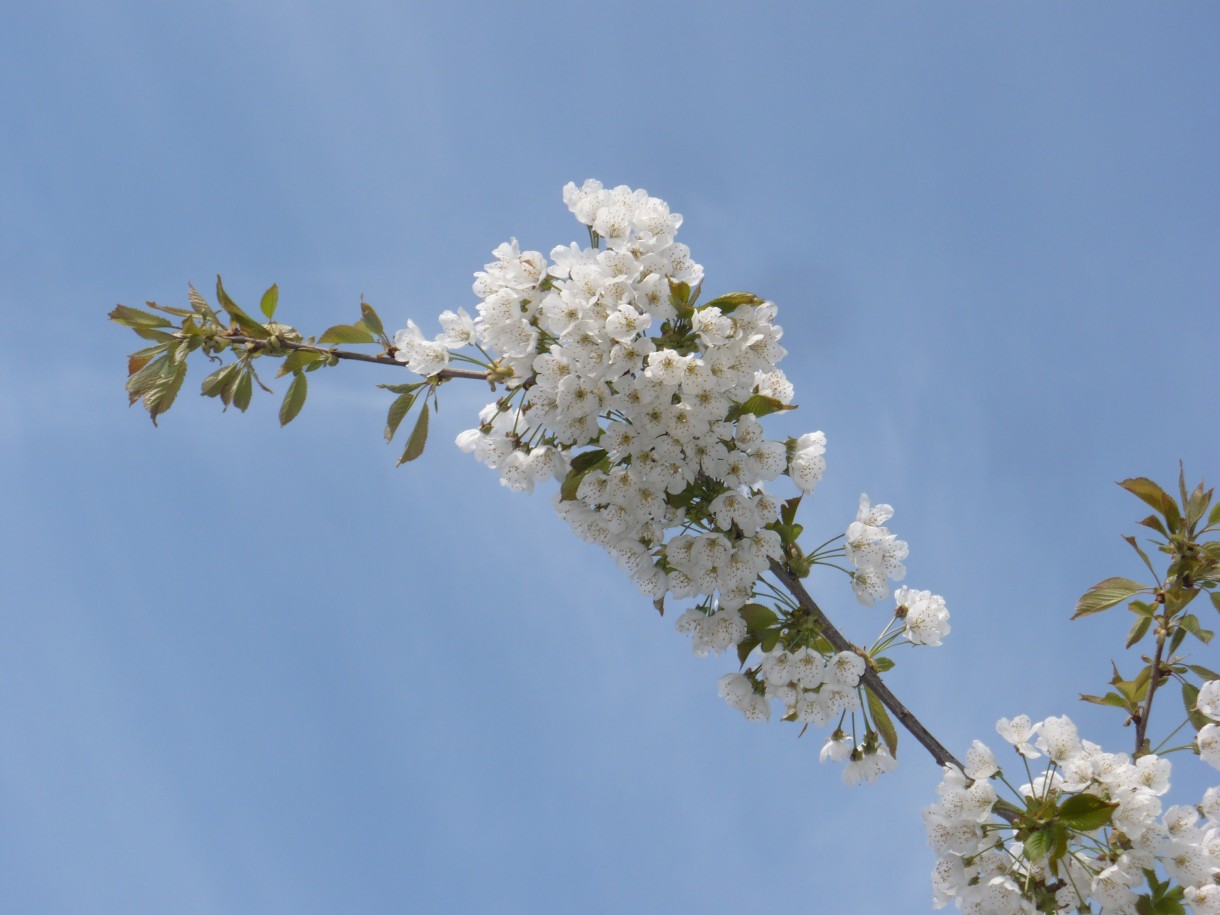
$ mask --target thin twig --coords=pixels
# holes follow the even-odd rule
[[[965,766],[947,750],[886,686],[875,669],[867,664],[862,680],[866,686],[899,721],[904,727],[932,756],[939,766],[950,764],[964,772]],[[813,618],[831,645],[840,651],[859,653],[859,649],[837,630],[795,576],[785,567],[778,563],[772,563],[771,571],[796,599],[801,607]]]
[[[284,340],[280,340],[278,345],[285,349],[306,351],[334,357],[343,360],[359,361],[384,365],[406,368],[406,364],[386,355],[370,355]],[[445,369],[432,376],[444,380],[458,378],[489,381],[489,373],[457,369]],[[239,334],[224,334],[222,339],[234,343],[266,344],[267,341]]]

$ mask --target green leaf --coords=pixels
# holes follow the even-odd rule
[[[157,311],[183,318],[191,318],[195,316],[195,312],[190,310],[177,308],[166,306],[162,306],[151,300],[146,300],[145,304]]]
[[[679,317],[684,320],[688,320],[694,315],[694,308],[690,305],[691,291],[690,285],[683,281],[676,282],[670,278],[669,282],[670,300]]]
[[[131,354],[128,359],[128,368],[129,376],[135,374],[146,365],[156,356],[164,353],[167,348],[163,345],[157,345],[143,349]]]
[[[1180,518],[1177,503],[1157,484],[1148,478],[1138,477],[1121,481],[1118,485],[1135,495],[1158,511],[1165,517],[1170,532],[1176,532]]]
[[[142,398],[150,388],[157,384],[170,360],[167,354],[163,353],[156,358],[149,361],[126,380],[125,387],[129,395],[129,406]]]
[[[399,425],[411,408],[416,397],[415,392],[408,392],[401,395],[394,400],[389,408],[385,430],[385,438],[388,444],[392,440]]]
[[[321,343],[359,344],[376,342],[373,336],[366,328],[355,325],[336,325],[327,329],[317,341]]]
[[[1220,679],[1220,674],[1206,667],[1199,665],[1190,664],[1185,666],[1203,680],[1213,680]]]
[[[1145,565],[1156,578],[1156,571],[1146,553],[1138,544],[1135,538],[1126,534],[1123,538],[1137,553],[1143,561]]]
[[[303,350],[292,350],[284,359],[277,373],[276,378],[311,368],[316,363],[325,363],[329,358],[326,354]]]
[[[228,295],[224,289],[220,275],[217,275],[217,293],[218,301],[234,322],[246,335],[259,340],[267,339],[272,335],[262,325],[243,311]]]
[[[151,420],[157,426],[157,417],[169,409],[176,397],[186,373],[186,365],[182,363],[175,364],[167,356],[153,364],[159,364],[158,375],[145,389],[142,396],[144,405],[149,412]]]
[[[777,644],[781,635],[781,630],[777,627],[766,631],[762,634],[759,645],[764,652],[768,652],[773,651]]]
[[[233,403],[240,411],[245,412],[248,408],[251,402],[253,385],[251,375],[249,371],[243,371],[240,376],[235,386],[233,394]]]
[[[1212,501],[1213,495],[1213,490],[1204,490],[1202,480],[1185,501],[1187,523],[1193,525],[1203,518]]]
[[[1174,629],[1167,643],[1167,650],[1170,655],[1176,654],[1187,634],[1187,630],[1183,628],[1179,627]]]
[[[225,381],[220,390],[219,395],[226,409],[231,405],[239,383],[243,375],[247,370],[247,366],[241,363],[234,363],[234,370],[227,375]]]
[[[1070,796],[1060,807],[1059,819],[1067,826],[1083,832],[1090,832],[1108,825],[1111,821],[1112,813],[1119,805],[1087,793]]]
[[[734,421],[744,414],[748,413],[760,417],[777,412],[796,409],[795,405],[785,404],[781,401],[761,394],[755,394],[742,403],[733,405],[728,412],[726,419],[730,422]]]
[[[1220,591],[1211,591],[1209,594],[1209,598],[1217,612],[1220,612]]]
[[[1152,618],[1148,616],[1140,616],[1131,627],[1125,645],[1126,648],[1130,648],[1141,640],[1146,634],[1152,622]]]
[[[1156,614],[1157,608],[1157,604],[1139,600],[1131,600],[1127,608],[1133,613],[1139,616],[1148,617],[1152,617]]]
[[[1181,687],[1182,698],[1187,717],[1193,729],[1197,731],[1203,728],[1206,724],[1210,723],[1210,719],[1196,709],[1199,688],[1183,679]]]
[[[1125,710],[1130,710],[1135,707],[1129,700],[1118,694],[1113,692],[1109,692],[1104,696],[1100,696],[1085,694],[1080,694],[1079,698],[1083,701],[1095,704],[1119,708]]]
[[[281,426],[287,425],[298,415],[305,402],[307,394],[307,380],[305,375],[301,373],[296,373],[286,393],[279,411],[279,419]]]
[[[594,449],[583,452],[570,460],[570,468],[561,485],[561,501],[569,501],[574,500],[584,476],[593,469],[608,459],[608,453],[603,449]]]
[[[188,299],[197,314],[205,317],[214,313],[210,306],[198,291],[192,285],[188,284]]]
[[[117,305],[108,315],[109,319],[119,324],[133,328],[156,328],[173,326],[172,322],[159,315],[122,305]]]
[[[240,368],[238,363],[230,363],[210,373],[201,383],[201,395],[211,397],[216,397],[220,395],[232,373]]]
[[[371,331],[373,335],[380,336],[384,334],[383,325],[379,317],[373,308],[365,302],[361,302],[362,319],[360,323]]]
[[[1152,590],[1127,578],[1115,577],[1106,579],[1091,587],[1079,600],[1071,618],[1074,619],[1102,611],[1126,599],[1136,593]]]
[[[733,292],[718,297],[702,305],[699,310],[703,310],[714,307],[719,308],[723,314],[728,314],[741,305],[757,305],[764,304],[765,300],[751,293],[745,292]]]
[[[1211,510],[1208,516],[1208,528],[1220,524],[1220,503],[1217,503]]]
[[[897,733],[885,707],[879,698],[871,690],[865,689],[870,714],[877,729],[891,755],[896,758],[897,740]]]
[[[608,452],[604,449],[593,449],[581,453],[572,458],[570,462],[570,469],[575,472],[580,473],[590,470],[598,464],[604,459],[608,457]]]
[[[1148,527],[1168,538],[1169,535],[1159,517],[1155,515],[1149,515],[1148,517],[1136,523]]]
[[[760,639],[756,636],[747,634],[737,646],[737,652],[740,664],[744,665],[748,657],[755,647],[759,645]]]
[[[278,284],[272,284],[265,292],[261,298],[260,305],[260,309],[269,321],[273,320],[275,311],[278,303]]]
[[[761,604],[751,603],[744,606],[738,611],[746,623],[747,632],[759,632],[776,624],[780,619],[773,610]]]
[[[142,338],[148,340],[158,343],[172,343],[177,339],[174,334],[168,333],[159,329],[140,326],[132,327],[133,332]]]
[[[1194,614],[1184,614],[1179,621],[1179,624],[1182,629],[1198,638],[1206,644],[1210,642],[1214,635],[1213,631],[1207,630],[1202,628],[1198,619]]]
[[[409,393],[428,384],[427,380],[426,381],[416,382],[392,385],[386,384],[377,384],[378,388],[384,389],[396,394],[400,394]]]
[[[1035,831],[1028,836],[1024,843],[1024,854],[1030,861],[1038,862],[1047,858],[1054,843],[1054,827],[1048,826]]]
[[[422,454],[426,443],[429,421],[429,405],[425,402],[421,409],[420,415],[408,440],[404,451],[398,462],[398,465],[415,460]]]
[[[872,659],[873,661],[873,665],[879,673],[884,673],[894,668],[895,663],[890,657],[877,657]]]

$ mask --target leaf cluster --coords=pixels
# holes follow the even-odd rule
[[[330,327],[318,338],[304,338],[295,328],[275,321],[279,295],[278,286],[273,284],[263,293],[258,306],[265,321],[253,317],[233,300],[217,276],[216,295],[219,309],[213,308],[193,286],[188,291],[189,308],[174,308],[147,301],[150,312],[118,304],[108,315],[111,320],[130,329],[153,344],[130,355],[126,387],[131,405],[140,400],[154,422],[172,406],[186,376],[188,356],[197,350],[218,366],[201,381],[201,395],[220,399],[226,411],[231,405],[244,413],[250,405],[255,385],[270,393],[255,368],[256,360],[267,358],[281,360],[276,377],[292,376],[279,408],[279,422],[284,426],[298,416],[308,396],[307,373],[354,356],[319,344],[372,343],[380,345],[383,356],[392,355],[393,348],[373,307],[361,301],[361,318],[355,324]]]
[[[1081,695],[1082,700],[1121,709],[1137,730],[1137,753],[1149,752],[1144,739],[1155,690],[1172,678],[1181,683],[1185,712],[1196,728],[1205,723],[1193,708],[1198,689],[1191,681],[1191,675],[1205,681],[1218,676],[1203,666],[1185,663],[1178,653],[1188,636],[1208,644],[1214,635],[1188,607],[1200,594],[1207,593],[1214,608],[1220,612],[1220,542],[1213,538],[1220,525],[1220,505],[1212,506],[1213,492],[1201,482],[1189,492],[1182,471],[1178,483],[1179,497],[1175,499],[1153,480],[1141,477],[1124,480],[1118,484],[1156,511],[1137,523],[1160,536],[1149,540],[1149,552],[1132,535],[1124,537],[1152,576],[1151,585],[1123,577],[1109,577],[1091,587],[1078,601],[1072,619],[1095,615],[1125,602],[1134,618],[1125,642],[1128,649],[1150,639],[1153,653],[1141,657],[1143,665],[1131,678],[1124,678],[1114,664],[1111,690],[1102,695]],[[1159,556],[1165,568],[1159,570],[1152,557]]]

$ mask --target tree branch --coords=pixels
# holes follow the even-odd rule
[[[283,349],[307,351],[330,356],[343,360],[359,361],[397,367],[406,369],[406,364],[386,355],[372,355],[289,341],[280,339],[277,344]],[[458,378],[489,381],[490,377],[489,373],[470,370],[452,369],[445,369],[433,376],[444,380]],[[245,343],[266,346],[267,341],[239,334],[224,334],[222,339],[234,343]]]
[[[889,690],[873,667],[867,664],[862,680],[865,685],[900,722],[904,727],[932,756],[939,766],[950,764],[964,772],[965,766],[947,750],[922,724],[908,708]],[[825,637],[838,651],[862,652],[837,630],[795,576],[785,566],[772,562],[771,571],[796,599],[801,607],[816,621]]]

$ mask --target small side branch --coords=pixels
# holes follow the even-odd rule
[[[903,726],[931,755],[940,767],[949,764],[964,772],[965,766],[945,748],[901,701],[890,691],[872,666],[866,666],[862,679],[865,685]],[[819,626],[822,633],[837,650],[858,653],[859,649],[837,630],[805,589],[798,578],[785,567],[778,563],[772,563],[771,571]]]
[[[305,351],[333,357],[337,359],[366,362],[406,369],[406,364],[386,355],[372,355],[289,341],[280,339],[277,344],[281,349]],[[442,379],[465,379],[490,381],[489,373],[470,370],[454,369],[445,369],[433,376]],[[224,334],[223,339],[233,343],[242,343],[266,346],[267,341],[239,334]]]

